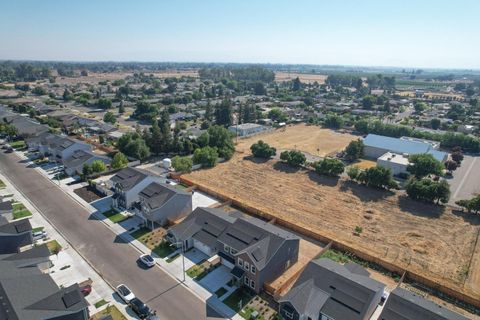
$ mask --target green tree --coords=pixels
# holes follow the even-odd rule
[[[419,101],[415,101],[414,106],[415,111],[416,113],[420,113],[426,110],[428,106],[427,105],[426,103]]]
[[[119,114],[123,114],[125,113],[125,109],[124,102],[122,99],[118,107],[118,112]]]
[[[286,114],[281,110],[278,108],[274,108],[270,110],[267,117],[274,121],[281,122],[285,122],[288,118]]]
[[[408,182],[405,188],[408,196],[413,199],[428,202],[438,202],[447,203],[449,199],[450,195],[449,183],[445,180],[435,181],[431,179],[427,178],[423,178],[419,180],[412,177]]]
[[[40,95],[46,95],[47,93],[47,91],[42,87],[37,87],[39,86],[35,87],[32,91],[33,94]]]
[[[342,161],[338,159],[330,158],[326,158],[323,160],[321,160],[314,163],[313,166],[314,167],[316,172],[319,174],[330,176],[338,176],[344,172],[345,168],[345,167]]]
[[[306,161],[306,157],[305,156],[302,152],[296,150],[292,150],[290,151],[283,151],[280,155],[280,159],[285,162],[292,166],[296,167],[304,165]]]
[[[359,172],[356,178],[357,181],[366,185],[369,186],[388,190],[394,188],[398,188],[397,183],[393,179],[391,170],[380,166],[375,166],[377,167],[372,167],[365,170]],[[351,172],[349,172],[350,177]]]
[[[256,81],[253,86],[255,96],[256,95],[266,95],[267,93],[266,89],[263,83],[259,81]]]
[[[170,124],[170,116],[167,109],[164,109],[161,113],[160,118],[158,122],[158,125],[160,129],[162,138],[161,141],[161,150],[166,153],[169,152],[172,145],[172,136]]]
[[[177,172],[187,173],[191,172],[193,164],[192,158],[190,157],[185,156],[185,157],[176,156],[172,158],[172,166],[175,170]]]
[[[302,86],[302,84],[299,78],[300,77],[296,77],[292,82],[292,89],[293,91],[297,91],[301,90]]]
[[[115,116],[112,112],[109,111],[104,114],[103,120],[104,122],[113,124],[116,123],[117,120]]]
[[[440,127],[441,123],[441,120],[437,118],[433,118],[435,119],[431,119],[430,124],[431,128],[435,130],[436,130]]]
[[[228,99],[224,99],[221,103],[216,105],[215,110],[215,122],[217,125],[230,126],[232,123],[232,110],[231,101]]]
[[[112,169],[118,169],[126,167],[128,163],[128,160],[126,156],[121,152],[117,152],[114,156],[112,160],[111,165]]]
[[[464,157],[463,153],[460,151],[455,151],[451,153],[451,157],[453,161],[457,162],[457,164],[461,164],[462,160],[463,162]]]
[[[157,121],[153,119],[152,127],[151,125],[150,132],[151,134],[146,142],[152,152],[156,155],[158,155],[163,149],[163,136]]]
[[[260,140],[256,143],[252,144],[250,148],[252,152],[252,154],[256,157],[268,159],[276,155],[276,150],[275,148],[268,145],[268,144],[261,140]]]
[[[100,160],[94,160],[91,165],[92,172],[94,173],[98,173],[102,172],[106,170],[106,166],[104,162]]]
[[[112,101],[110,99],[106,98],[100,98],[99,100],[98,98],[97,104],[100,108],[105,109],[110,109],[112,106]]]
[[[372,95],[365,95],[362,99],[362,104],[364,109],[369,110],[375,105],[376,101],[376,97]]]
[[[72,101],[74,99],[74,95],[67,89],[65,89],[63,95],[63,100],[68,101]]]
[[[327,115],[324,121],[325,126],[329,128],[335,129],[339,129],[343,127],[344,125],[344,120],[341,116],[337,115],[329,114],[331,115]]]
[[[455,203],[468,211],[469,213],[473,211],[477,214],[480,210],[480,196],[476,196],[476,197],[467,200],[467,199],[460,200],[455,202]]]
[[[201,148],[197,148],[194,152],[193,158],[193,162],[196,164],[201,164],[203,168],[204,167],[206,168],[210,168],[215,166],[218,158],[218,154],[216,149],[208,146]]]
[[[146,158],[150,155],[150,151],[144,140],[138,132],[131,133],[127,133],[122,136],[119,140],[117,146],[120,151],[126,155],[132,157],[136,158],[140,160],[144,160]]]
[[[235,149],[233,142],[232,134],[229,130],[222,126],[210,126],[207,131],[209,139],[208,140],[208,146],[216,148],[220,157],[224,158],[228,160],[233,156]]]
[[[358,138],[358,140],[351,141],[345,150],[347,160],[352,161],[356,160],[362,157],[364,152],[364,145],[362,140]]]
[[[453,160],[447,160],[444,165],[446,169],[450,174],[458,168],[458,163]]]
[[[351,180],[357,180],[361,172],[360,168],[357,166],[352,166],[347,168],[347,174]]]
[[[432,154],[418,154],[409,156],[409,164],[407,168],[407,171],[414,175],[417,178],[421,178],[427,176],[431,174],[434,175],[441,176],[444,168],[443,164],[439,161],[434,158]]]
[[[84,177],[85,178],[89,176],[93,173],[92,167],[88,164],[84,164],[83,166],[82,173]]]

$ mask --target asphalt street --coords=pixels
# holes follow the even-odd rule
[[[27,168],[28,164],[21,161],[19,157],[14,154],[6,154],[0,151],[0,171],[11,180],[14,184],[66,238],[95,268],[100,273],[104,279],[114,286],[123,283],[130,287],[135,294],[157,312],[160,319],[205,319],[207,311],[206,304],[158,267],[143,269],[137,263],[139,252],[112,232],[104,223],[90,216],[88,211],[34,169]]]

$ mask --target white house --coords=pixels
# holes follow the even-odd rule
[[[113,186],[114,194],[112,197],[113,203],[113,207],[121,211],[131,209],[139,199],[139,193],[153,182],[166,182],[161,177],[152,175],[148,172],[144,170],[135,168],[128,167],[121,170],[114,176],[110,180]]]
[[[393,175],[397,175],[403,173],[407,173],[407,168],[409,164],[408,154],[400,154],[388,152],[383,155],[377,159],[377,165],[386,168],[391,169]]]

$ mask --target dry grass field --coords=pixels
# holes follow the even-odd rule
[[[463,98],[465,97],[460,94],[450,93],[430,92],[425,92],[423,95],[429,98],[455,98],[460,100],[465,99]],[[408,97],[415,97],[416,93],[413,91],[397,91],[396,93],[401,96]]]
[[[316,81],[320,84],[324,84],[327,77],[327,75],[315,74],[298,73],[294,72],[275,72],[275,81],[282,82],[286,81],[290,81],[298,77],[299,77],[300,81],[306,83],[313,83]]]
[[[237,150],[242,152],[248,151],[251,145],[259,140],[262,140],[274,147],[278,150],[297,149],[315,156],[324,156],[333,154],[344,149],[348,145],[350,141],[358,139],[358,137],[350,134],[337,132],[332,130],[319,128],[318,126],[308,126],[304,124],[289,126],[259,135],[255,135],[248,138],[239,140],[237,146]]]
[[[310,171],[293,169],[275,160],[261,161],[252,158],[248,148],[251,142],[262,139],[277,147],[289,148],[297,141],[297,148],[308,152],[314,143],[307,143],[298,137],[296,131],[290,127],[284,132],[269,133],[241,141],[238,146],[238,150],[231,160],[208,170],[200,170],[184,176],[189,181],[212,191],[224,197],[241,203],[282,220],[349,246],[354,249],[415,272],[434,281],[454,287],[480,299],[480,285],[478,276],[480,267],[480,248],[475,246],[480,227],[480,217],[451,211],[451,209],[413,201],[402,195],[369,188],[341,179],[322,177]],[[335,150],[331,139],[321,140],[327,154]],[[307,139],[317,127],[297,126],[306,133]],[[357,225],[363,230],[358,237],[353,234]],[[339,149],[347,142],[337,144]]]

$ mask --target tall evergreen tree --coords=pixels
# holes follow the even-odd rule
[[[169,152],[172,144],[172,136],[170,126],[170,121],[169,114],[167,109],[164,109],[161,114],[160,119],[158,122],[158,125],[160,129],[162,137],[162,144],[161,142],[163,152]]]

